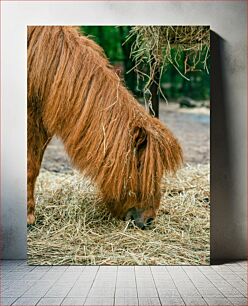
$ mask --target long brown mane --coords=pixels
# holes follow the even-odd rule
[[[127,90],[108,62],[102,49],[91,40],[79,34],[77,30],[71,27],[28,27],[28,103],[34,103],[39,111],[45,128],[49,135],[56,135],[61,138],[72,161],[75,166],[97,183],[105,200],[116,215],[121,215],[128,207],[135,206],[141,208],[154,203],[160,198],[160,184],[163,174],[176,171],[182,161],[182,151],[177,141],[172,134],[159,120],[152,118]]]

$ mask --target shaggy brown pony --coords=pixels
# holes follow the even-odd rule
[[[160,203],[160,187],[161,179],[164,173],[173,172],[179,167],[182,161],[182,154],[180,146],[174,136],[159,120],[152,118],[123,85],[121,80],[110,65],[102,49],[91,40],[83,36],[74,27],[52,26],[33,26],[28,28],[28,203],[27,222],[32,225],[35,221],[34,210],[35,206],[34,197],[34,185],[39,172],[43,154],[53,134],[61,138],[74,166],[90,178],[98,185],[104,200],[113,215],[122,218],[133,218],[139,227],[143,227],[154,219]]]

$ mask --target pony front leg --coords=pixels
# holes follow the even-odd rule
[[[29,224],[30,225],[35,223],[35,209],[34,192],[34,188],[37,175],[37,171],[34,166],[33,164],[31,167],[31,163],[32,162],[28,161],[28,169],[27,188],[27,224]],[[30,158],[27,159],[30,160]]]
[[[29,120],[28,129],[28,161],[27,184],[27,224],[31,225],[35,223],[35,209],[34,190],[36,179],[39,173],[43,155],[47,145],[51,138],[49,138],[46,132],[43,128],[38,128],[36,124],[31,124],[32,120]]]

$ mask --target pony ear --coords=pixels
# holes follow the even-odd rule
[[[147,144],[147,131],[142,127],[135,127],[133,133],[133,141],[134,147],[136,150],[138,152],[144,149],[146,149],[145,148]]]

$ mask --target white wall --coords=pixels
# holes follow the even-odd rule
[[[246,257],[246,219],[247,215],[246,206],[246,151],[247,147],[246,128],[247,97],[246,16],[246,1],[236,1],[154,1],[150,2],[140,1],[127,2],[121,1],[110,1],[94,2],[84,1],[52,2],[28,1],[2,2],[2,27],[1,31],[2,43],[1,61],[2,65],[2,109],[1,118],[2,122],[1,165],[1,221],[3,249],[3,258],[9,259],[26,258],[26,26],[33,24],[42,25],[46,24],[103,25],[147,24],[162,25],[210,25],[213,32],[212,51],[212,67],[211,102],[212,106],[211,163],[212,178],[211,183],[212,196],[211,213],[211,255],[213,260],[224,259],[240,259]]]

